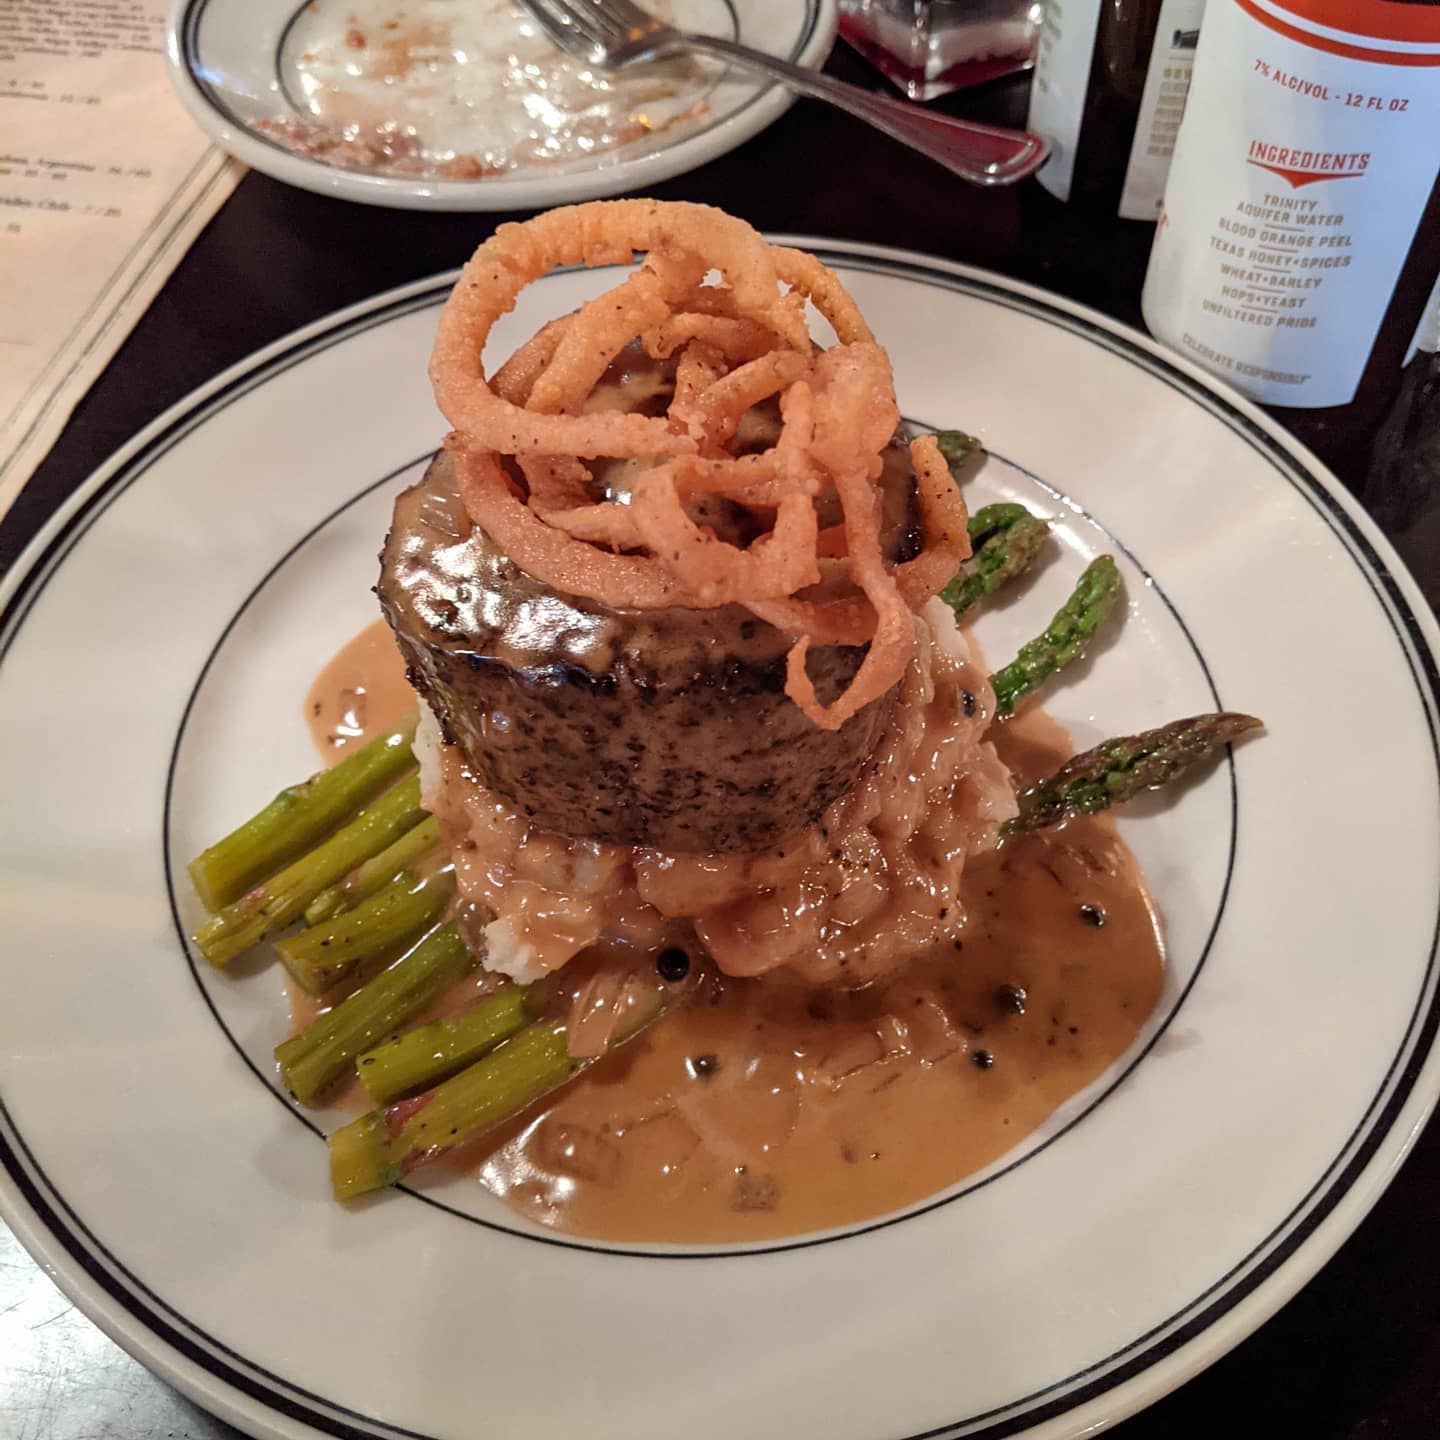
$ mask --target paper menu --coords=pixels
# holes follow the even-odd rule
[[[210,142],[179,107],[165,74],[163,13],[146,0],[0,0],[0,515],[53,443],[68,416],[193,241],[244,172]]]

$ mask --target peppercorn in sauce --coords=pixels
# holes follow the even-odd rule
[[[1010,836],[994,854],[974,858],[965,873],[951,932],[883,981],[860,989],[815,988],[774,974],[747,980],[718,975],[698,947],[666,944],[651,961],[660,979],[685,991],[667,1017],[512,1124],[453,1154],[449,1161],[533,1222],[569,1234],[622,1242],[744,1243],[859,1223],[937,1195],[1005,1155],[1130,1048],[1162,993],[1163,957],[1157,918],[1135,861],[1106,817],[1073,819],[1056,830]],[[1021,781],[1047,773],[1074,748],[1060,727],[1033,708],[995,731],[1001,757]],[[600,951],[578,957],[555,978],[577,994],[616,957]],[[330,684],[356,688],[366,678],[337,663]],[[367,693],[384,692],[384,677],[374,676]]]

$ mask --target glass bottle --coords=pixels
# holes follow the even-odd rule
[[[1051,156],[1036,178],[1055,197],[1124,219],[1156,220],[1174,145],[1187,100],[1193,58],[1202,20],[1203,0],[1046,0],[1037,56],[1028,126],[1051,141]]]
[[[1210,0],[1142,300],[1145,321],[1156,337],[1258,400],[1349,479],[1363,474],[1366,447],[1392,399],[1440,265],[1440,2],[1424,0]]]

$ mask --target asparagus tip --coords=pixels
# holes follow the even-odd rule
[[[934,437],[941,454],[952,467],[959,465],[971,459],[985,454],[984,446],[978,438],[958,429],[936,431]]]
[[[1112,738],[1065,762],[1054,774],[1031,785],[1018,796],[1019,812],[1000,827],[1002,835],[1045,828],[1075,815],[1093,815],[1172,782],[1220,748],[1264,725],[1258,718],[1238,711],[1196,715],[1132,736]]]

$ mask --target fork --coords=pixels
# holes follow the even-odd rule
[[[926,111],[917,106],[871,93],[721,37],[678,30],[629,0],[519,0],[546,33],[564,51],[604,70],[618,70],[693,52],[707,54],[762,73],[801,94],[825,100],[933,160],[969,182],[982,186],[1008,185],[1032,173],[1046,158],[1048,143],[1033,133],[982,125]]]

